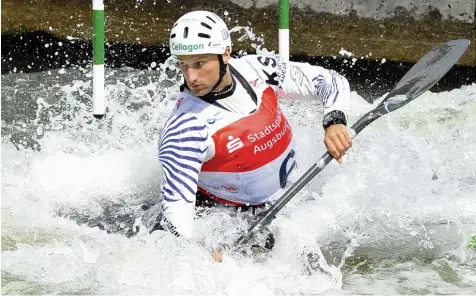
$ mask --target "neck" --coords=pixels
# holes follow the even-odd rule
[[[217,87],[214,92],[219,92],[221,91],[232,84],[232,77],[231,75],[229,66],[227,66],[227,71],[223,79],[219,85]]]

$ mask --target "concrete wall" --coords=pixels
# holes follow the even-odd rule
[[[321,57],[339,57],[344,50],[353,53],[352,60],[415,62],[434,46],[450,40],[463,38],[472,40],[471,46],[458,63],[462,65],[476,66],[476,43],[474,14],[476,0],[291,0],[290,51],[292,56]],[[106,36],[108,62],[126,60],[127,64],[142,63],[138,57],[147,61],[155,57],[166,55],[170,28],[181,15],[192,10],[203,9],[213,11],[223,17],[230,28],[243,28],[232,33],[233,51],[251,53],[257,48],[278,51],[278,0],[105,0],[106,10]],[[62,61],[52,50],[54,43],[51,38],[59,38],[64,46],[71,43],[71,51],[77,50],[78,40],[90,43],[92,38],[92,21],[91,0],[2,0],[2,70],[18,67],[27,61],[29,68],[37,64],[33,58],[49,65],[62,65]],[[131,48],[130,55],[111,46],[117,46],[122,49]],[[69,59],[77,54],[68,53],[65,59]],[[90,56],[83,59],[85,64],[90,62]],[[92,54],[88,47],[84,54]],[[254,40],[250,35],[260,37]]]
[[[431,12],[439,12],[443,19],[453,19],[464,22],[473,23],[475,12],[475,0],[290,0],[290,5],[303,9],[311,9],[315,11],[334,13],[332,14],[346,15],[350,13],[354,13],[360,17],[380,19],[392,17],[400,14],[404,14],[412,17],[418,19]],[[233,2],[245,8],[255,7],[260,8],[270,5],[275,5],[280,0],[230,0]]]

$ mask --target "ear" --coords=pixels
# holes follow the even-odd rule
[[[231,51],[230,47],[227,47],[225,52],[222,56],[223,58],[223,62],[226,64],[228,64],[229,60],[231,57]]]

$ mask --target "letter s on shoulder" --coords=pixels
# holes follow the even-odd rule
[[[270,65],[270,61],[271,63],[271,67],[274,68],[276,67],[277,63],[275,58],[274,57],[262,56],[258,56],[257,59],[262,65],[266,67]]]

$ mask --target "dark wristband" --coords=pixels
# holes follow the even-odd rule
[[[326,115],[323,120],[323,125],[324,129],[326,129],[330,126],[332,125],[339,124],[347,125],[347,122],[345,114],[341,111],[335,110],[327,114]]]

